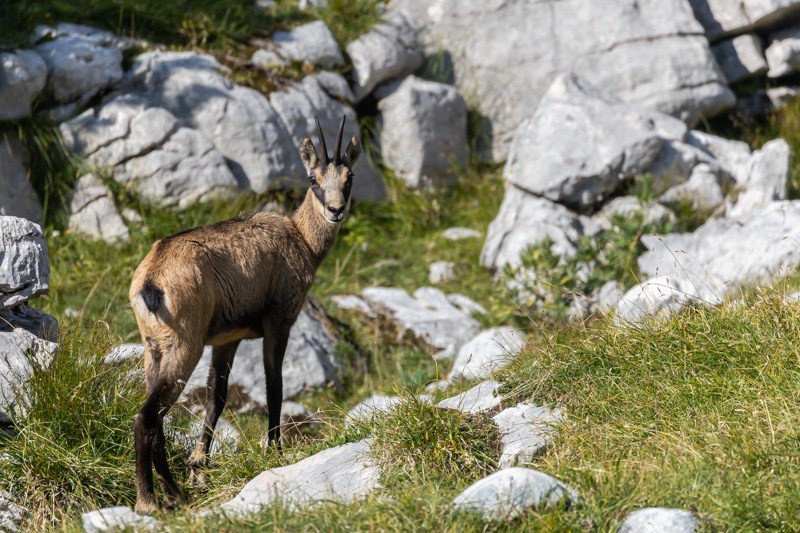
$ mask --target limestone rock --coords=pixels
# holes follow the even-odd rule
[[[482,235],[482,233],[476,230],[470,228],[456,227],[448,228],[441,233],[443,237],[449,240],[460,240],[474,238],[480,238]]]
[[[231,422],[220,416],[215,427],[211,447],[209,451],[210,455],[215,455],[223,451],[230,453],[235,453],[241,439],[241,435],[238,429]],[[199,418],[193,422],[188,432],[172,427],[168,416],[165,420],[165,437],[186,450],[190,451],[194,449],[204,430],[205,424],[204,418]]]
[[[141,528],[152,529],[156,527],[158,523],[154,518],[136,513],[130,507],[124,506],[118,506],[99,509],[83,514],[82,517],[83,526],[86,533],[93,533],[124,528]]]
[[[741,189],[733,206],[726,210],[727,217],[735,217],[750,214],[774,201],[786,199],[787,195],[791,168],[791,151],[787,143],[782,139],[777,139],[767,143],[752,155],[744,173],[744,179],[737,184]]]
[[[327,69],[344,66],[344,59],[336,39],[323,21],[319,20],[299,26],[290,31],[281,31],[273,33],[272,42],[277,49],[273,50],[284,60],[313,64]]]
[[[669,116],[648,111],[612,97],[574,75],[559,76],[542,99],[536,112],[530,119],[523,122],[516,133],[504,171],[504,179],[530,193],[580,209],[585,209],[598,203],[622,182],[646,171],[655,163],[661,151],[662,138],[682,140],[686,132],[685,125]]]
[[[469,298],[463,295],[455,293],[451,293],[447,295],[447,300],[453,305],[468,315],[481,314],[486,314],[487,310],[482,306]]]
[[[37,46],[36,50],[43,58],[48,70],[48,91],[56,102],[63,103],[78,100],[84,103],[100,91],[122,80],[122,51],[114,40],[109,39],[102,34],[87,35],[83,33],[61,32],[55,39],[47,41]]]
[[[448,301],[446,295],[437,289],[425,287],[416,290],[412,296],[402,289],[376,288],[365,289],[362,293],[363,298],[370,304],[373,311],[384,315],[395,323],[401,331],[409,330],[421,340],[435,348],[444,349],[449,348],[455,350],[480,331],[480,324]]]
[[[131,236],[113,200],[111,193],[99,179],[92,174],[87,174],[78,179],[69,202],[69,226],[77,231],[110,243],[117,241],[126,241]]]
[[[373,396],[355,406],[347,414],[347,420],[348,424],[359,421],[368,419],[379,413],[388,412],[396,406],[404,401],[400,396],[390,396],[378,394],[374,394]]]
[[[32,50],[14,50],[16,51],[0,52],[0,120],[10,120],[30,116],[32,104],[44,87],[47,79],[47,66],[39,54]],[[4,165],[0,165],[1,170]]]
[[[267,470],[249,482],[234,499],[220,507],[221,512],[240,514],[257,511],[264,506],[279,502],[292,509],[303,509],[318,503],[329,502],[350,503],[361,499],[380,487],[378,482],[379,472],[374,460],[370,455],[370,446],[368,441],[364,440],[327,449],[292,465]]]
[[[583,0],[549,0],[534,2],[487,2],[479,0],[444,0],[433,5],[428,0],[392,0],[391,8],[408,10],[423,28],[419,35],[429,56],[444,51],[452,61],[454,77],[462,94],[471,96],[481,114],[490,120],[494,160],[505,160],[514,132],[538,103],[555,78],[562,73],[574,72],[598,87],[626,101],[670,114],[691,123],[700,115],[711,116],[733,106],[735,100],[715,62],[702,28],[685,0],[612,0],[601,2],[587,2]]]
[[[370,304],[360,297],[356,295],[348,294],[350,295],[338,295],[331,297],[331,301],[340,309],[359,312],[369,317],[373,317],[376,315],[372,311]]]
[[[303,392],[332,384],[338,384],[337,373],[339,365],[335,358],[336,345],[340,338],[334,326],[324,313],[318,302],[308,299],[291,330],[283,366],[283,399],[291,399]],[[266,397],[265,373],[263,363],[262,340],[242,341],[237,351],[229,380],[229,402],[233,396],[233,406],[241,405],[241,410],[265,409]],[[187,383],[182,399],[201,403],[205,396],[205,389],[213,351],[207,347]]]
[[[347,117],[343,134],[342,150],[344,150],[352,137],[361,138],[358,118],[352,107],[341,103],[330,97],[320,84],[318,77],[311,76],[303,79],[301,83],[292,84],[286,91],[274,91],[270,96],[270,103],[291,135],[293,147],[292,152],[300,165],[298,148],[305,137],[312,137],[316,148],[320,150],[314,117],[318,117],[331,156],[341,120],[343,116]],[[354,169],[355,178],[352,193],[353,199],[376,201],[385,198],[386,190],[381,177],[370,165],[366,156],[359,160]],[[308,186],[304,171],[299,176],[303,187]]]
[[[13,307],[0,310],[0,332],[10,332],[17,328],[20,328],[42,339],[53,342],[58,342],[59,326],[57,320],[53,317],[29,306],[24,302]]]
[[[104,355],[102,360],[103,364],[112,365],[117,365],[132,361],[136,361],[142,359],[145,353],[145,347],[140,344],[124,344],[113,347],[109,352]]]
[[[378,102],[381,125],[379,142],[385,163],[391,169],[411,187],[419,187],[425,184],[438,182],[451,176],[453,168],[462,168],[467,164],[468,154],[466,105],[454,86],[424,80],[410,75],[390,94]]]
[[[26,407],[25,384],[30,380],[36,368],[47,368],[55,354],[57,348],[56,344],[39,338],[25,330],[18,328],[10,332],[0,332],[0,423],[6,424],[14,420],[15,415],[24,411]]]
[[[380,83],[389,79],[401,77],[410,74],[422,65],[423,57],[414,29],[405,12],[401,10],[388,12],[382,21],[373,29],[347,45],[346,50],[352,61],[355,81],[353,89],[356,101],[360,101]]]
[[[622,299],[624,295],[623,286],[617,281],[608,281],[593,294],[590,305],[590,313],[596,315],[607,315],[616,310],[619,303]]]
[[[597,214],[592,217],[603,229],[607,229],[611,228],[611,219],[613,215],[620,215],[624,217],[629,217],[636,212],[641,212],[644,217],[644,223],[649,224],[667,222],[675,223],[678,220],[673,212],[659,203],[655,202],[644,204],[637,198],[633,196],[620,196],[607,203],[603,207]]]
[[[448,381],[480,379],[488,377],[491,373],[507,365],[525,345],[525,337],[519,330],[506,326],[484,330],[466,343],[460,348],[448,377]]]
[[[678,204],[685,201],[690,204],[694,210],[706,210],[716,208],[724,202],[724,193],[717,179],[717,174],[707,165],[701,164],[694,168],[690,177],[686,182],[670,188],[657,198],[660,202],[670,204]]]
[[[765,52],[769,70],[767,74],[770,78],[776,78],[787,75],[799,69],[800,69],[800,26],[795,26],[770,35],[770,43]]]
[[[628,514],[616,533],[691,533],[695,531],[698,525],[698,519],[689,511],[665,508],[646,508]]]
[[[544,407],[528,404],[521,404],[504,410],[492,418],[497,426],[503,447],[501,456],[498,462],[498,468],[504,468],[527,463],[533,458],[543,453],[552,442],[552,436],[562,421],[562,416],[559,410],[552,411]]]
[[[768,67],[760,37],[754,34],[745,34],[720,42],[712,47],[712,51],[724,74],[729,84],[732,84],[745,79],[766,74]]]
[[[549,238],[554,241],[553,250],[558,254],[569,257],[575,253],[574,240],[583,235],[594,235],[602,229],[590,219],[573,214],[566,207],[546,199],[529,194],[514,185],[509,185],[497,216],[489,226],[486,239],[481,254],[481,264],[491,269],[499,269],[506,265],[518,266],[520,262],[519,256],[530,246],[537,244]]]
[[[443,261],[436,261],[429,266],[429,281],[433,284],[437,284],[448,283],[454,279],[455,275],[454,269],[455,265],[453,262]]]
[[[25,509],[15,503],[12,496],[4,490],[0,489],[0,530],[15,533],[19,531],[19,528],[27,513]]]
[[[355,98],[351,89],[345,78],[340,74],[328,71],[323,71],[314,74],[308,77],[314,78],[319,85],[324,89],[327,94],[333,98],[349,102],[353,102]]]
[[[500,521],[513,519],[524,510],[531,507],[546,508],[553,507],[561,503],[569,505],[577,501],[578,495],[575,490],[547,474],[529,468],[514,467],[503,469],[480,480],[469,487],[454,499],[453,504],[455,510],[471,512],[480,512],[485,520]]]
[[[796,0],[743,0],[735,2],[729,2],[725,0],[688,0],[698,20],[702,24],[710,41],[714,42],[728,35],[766,29],[773,25],[778,24],[800,13],[800,2]]]
[[[49,291],[49,278],[50,270],[47,252],[47,246],[44,235],[39,225],[21,218],[5,216],[0,216],[0,309],[8,308],[25,302]]]
[[[19,140],[9,136],[4,139],[0,138],[0,216],[14,216],[27,219],[40,224],[43,216],[42,209],[37,194],[28,178],[27,163],[23,146]],[[2,95],[0,95],[0,102],[2,102]]]
[[[725,171],[729,175],[733,177],[736,182],[742,181],[742,175],[752,153],[747,143],[726,139],[698,131],[690,131],[686,136],[685,141],[692,146],[697,148],[709,154]],[[708,162],[701,161],[703,164]]]
[[[503,397],[496,393],[502,384],[489,380],[481,383],[462,393],[441,401],[436,405],[440,408],[445,409],[454,409],[469,414],[475,414],[484,413],[492,410],[501,405]]]

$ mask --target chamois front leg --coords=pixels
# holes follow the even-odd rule
[[[210,451],[215,428],[219,418],[225,406],[228,392],[228,380],[234,360],[236,351],[241,341],[236,341],[223,345],[213,347],[212,360],[207,383],[206,414],[203,430],[196,446],[188,461],[191,468],[190,482],[197,486],[202,486],[204,482],[204,474],[203,469],[208,465],[208,455]]]
[[[264,327],[265,333],[263,347],[263,358],[266,377],[266,384],[268,415],[268,444],[280,446],[280,419],[283,397],[282,366],[289,336],[289,328],[268,328]]]

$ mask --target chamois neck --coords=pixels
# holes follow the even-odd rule
[[[318,267],[325,258],[333,245],[339,228],[339,224],[332,224],[321,215],[314,205],[315,200],[313,192],[309,189],[304,200],[292,216],[291,220],[300,232],[315,258]]]

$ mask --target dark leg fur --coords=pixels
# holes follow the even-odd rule
[[[268,417],[268,442],[270,446],[274,444],[280,447],[280,419],[283,396],[282,375],[282,365],[288,341],[289,333],[288,329],[277,332],[268,340],[267,332],[275,330],[266,328],[263,349],[263,355],[266,378]]]

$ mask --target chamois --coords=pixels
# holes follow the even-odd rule
[[[156,507],[152,470],[154,465],[167,505],[182,504],[183,496],[168,468],[162,419],[176,401],[201,356],[205,344],[213,347],[207,390],[205,428],[188,462],[195,476],[206,466],[215,425],[226,403],[227,381],[240,340],[263,337],[263,357],[266,376],[269,444],[279,444],[282,395],[282,365],[290,331],[297,318],[317,270],[328,253],[349,210],[353,174],[352,169],[361,154],[360,142],[353,136],[343,155],[340,151],[345,118],[341,120],[332,161],[328,154],[319,120],[315,117],[322,157],[307,136],[300,145],[300,156],[311,184],[302,203],[291,217],[272,213],[245,215],[207,226],[190,229],[157,241],[134,273],[129,295],[145,348],[146,402],[134,418],[137,493],[136,512],[151,513]]]

